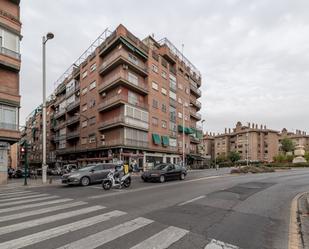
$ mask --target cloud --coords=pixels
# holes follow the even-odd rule
[[[153,33],[157,39],[167,36],[179,49],[184,43],[184,54],[201,70],[203,77],[202,115],[206,122],[206,129],[210,131],[221,131],[226,127],[234,126],[237,121],[261,123],[275,129],[287,128],[308,130],[309,120],[306,110],[309,105],[308,91],[309,66],[309,17],[306,11],[309,6],[309,2],[304,0],[295,1],[291,0],[257,1],[234,0],[218,1],[187,0],[181,1],[156,1],[155,5],[148,2],[135,0],[128,1],[72,0],[46,1],[30,0],[20,2],[23,26],[21,86],[22,101],[21,122],[41,101],[41,36],[49,31],[55,32],[55,39],[48,42],[48,92],[51,93],[54,88],[53,83],[107,26],[113,29],[121,22],[140,38]]]

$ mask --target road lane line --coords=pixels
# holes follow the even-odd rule
[[[103,245],[109,242],[127,234],[145,226],[153,222],[153,220],[151,220],[141,217],[132,220],[124,223],[113,227],[103,231],[89,236],[79,240],[73,242],[58,248],[59,249],[93,249]]]
[[[34,194],[32,195],[27,196],[15,197],[16,196],[12,197],[8,197],[4,199],[0,199],[0,203],[4,202],[8,202],[13,201],[25,199],[35,198],[47,196],[51,196],[48,194]]]
[[[33,192],[29,191],[19,191],[17,192],[10,193],[8,192],[2,193],[1,192],[0,197],[13,196],[27,194],[33,194]]]
[[[74,200],[73,199],[65,198],[63,199],[58,199],[50,201],[37,203],[29,204],[25,205],[17,206],[6,208],[4,208],[0,209],[0,213],[8,212],[12,211],[16,211],[28,208],[30,208],[44,206],[52,204],[56,204],[65,202],[70,201]]]
[[[87,204],[87,202],[78,201],[78,202],[69,203],[67,204],[63,204],[46,208],[36,210],[32,210],[27,212],[17,213],[10,215],[4,216],[0,216],[0,222],[1,222],[18,219],[26,217],[28,217],[41,214],[57,211],[64,209],[75,207]]]
[[[106,207],[95,205],[97,206],[93,206],[77,210],[62,213],[37,219],[27,221],[11,225],[0,227],[0,235],[1,235],[22,230],[36,226],[49,223],[56,221],[62,220],[67,218],[71,218],[77,216],[104,209]]]
[[[13,201],[14,202],[4,203],[0,203],[0,208],[8,206],[13,205],[23,204],[31,202],[35,202],[49,199],[57,198],[60,196],[46,196],[48,197],[33,198],[29,200]]]
[[[17,249],[38,243],[58,236],[63,235],[67,233],[76,231],[80,229],[88,227],[99,223],[105,221],[127,214],[121,211],[116,210],[110,212],[95,216],[85,219],[71,223],[60,226],[29,235],[12,240],[6,242],[0,243],[0,249]]]
[[[201,195],[203,196],[199,196],[190,200],[186,201],[182,203],[178,204],[178,206],[182,206],[187,204],[190,203],[191,203],[198,200],[202,199],[206,197],[205,195]]]
[[[179,228],[172,226],[171,226],[154,235],[138,244],[131,248],[132,249],[149,249],[147,248],[163,249],[167,248],[174,243],[180,239],[188,233],[190,231]]]
[[[211,176],[195,179],[188,180],[165,184],[161,184],[153,186],[148,187],[144,187],[130,190],[124,190],[120,192],[114,192],[106,194],[97,195],[88,197],[90,199],[96,199],[108,197],[122,194],[126,194],[138,192],[146,190],[155,189],[164,187],[168,187],[176,185],[189,183],[199,181],[211,179],[221,178],[222,177],[226,177],[226,175],[222,175],[218,176]]]
[[[210,243],[206,245],[204,249],[241,249],[237,246],[236,246],[226,243],[223,242],[218,240],[212,239]]]

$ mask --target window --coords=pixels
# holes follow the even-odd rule
[[[182,118],[182,113],[180,112],[178,112],[178,117],[181,118]]]
[[[158,73],[158,67],[156,65],[152,64],[152,70],[153,72]]]
[[[90,135],[89,136],[89,143],[95,143],[96,142],[96,138],[94,134]]]
[[[181,104],[182,104],[182,99],[180,98],[178,98],[178,103]]]
[[[170,74],[169,79],[170,77],[170,89],[174,91],[178,90],[177,89],[176,77]]]
[[[177,147],[177,140],[175,138],[171,138],[170,136],[169,141],[169,145],[173,147]]]
[[[96,117],[94,116],[95,117],[91,117],[89,120],[89,125],[94,125],[96,122]]]
[[[86,111],[87,109],[87,104],[83,104],[82,107],[82,112]]]
[[[172,106],[169,107],[170,111],[170,121],[175,122],[176,122],[176,109]]]
[[[89,102],[89,108],[90,108],[94,107],[96,102],[95,103],[95,99],[91,99]]]
[[[67,148],[66,147],[66,140],[60,140],[59,143],[59,149]]]
[[[175,93],[171,91],[169,93],[169,97],[174,100],[177,101],[177,98],[176,93]]]
[[[93,81],[89,86],[89,90],[91,90],[95,88],[96,86],[96,81]]]
[[[86,94],[88,89],[86,88],[88,87],[86,87],[82,89],[81,94],[81,95],[85,95]]]
[[[154,117],[152,117],[152,125],[154,126],[158,126],[158,118]]]
[[[81,144],[83,145],[87,143],[87,138],[86,137],[82,137],[81,140]]]
[[[152,84],[152,88],[158,91],[159,87],[158,89],[158,84],[157,83],[153,81]]]
[[[138,96],[137,94],[131,91],[128,91],[128,102],[131,104],[135,105],[139,105]]]
[[[133,55],[129,53],[128,58],[130,59],[128,60],[137,65],[139,64],[139,63],[138,59],[136,59],[138,58]]]
[[[162,121],[162,128],[165,128],[166,130],[167,126],[167,121],[163,120]]]
[[[88,121],[86,120],[82,122],[82,128],[87,127]]]
[[[183,85],[179,83],[178,86],[179,89],[183,90]]]
[[[152,107],[157,109],[158,107],[158,101],[154,99],[153,98],[153,102]]]
[[[87,71],[86,71],[82,73],[82,79],[86,78],[88,73]]]
[[[190,120],[189,119],[187,115],[184,116],[186,121]]]
[[[162,112],[166,113],[167,112],[166,105],[167,104],[162,103]]]
[[[16,107],[12,107],[3,105],[0,105],[0,128],[5,129],[13,130],[17,130],[18,128],[17,121],[17,117],[18,111]]]
[[[130,72],[128,72],[128,80],[130,83],[134,83],[132,84],[138,85],[138,76],[137,76],[134,74]]]
[[[161,76],[165,79],[167,79],[167,73],[164,71],[162,71]]]
[[[66,104],[67,106],[75,102],[75,95],[70,96],[68,99],[67,97]]]
[[[91,64],[90,71],[92,72],[96,70],[96,64],[95,62],[92,66]]]
[[[20,42],[19,36],[10,32],[10,31],[5,30],[0,27],[0,47],[2,47],[14,52],[19,53],[19,40]],[[11,53],[8,54],[11,55]]]
[[[189,87],[188,89],[187,87],[185,91],[188,95],[190,92]]]
[[[141,120],[148,123],[148,112],[126,105],[125,112],[125,116],[131,117],[135,119]]]
[[[148,133],[143,131],[141,131],[134,129],[129,128],[125,128],[124,131],[124,136],[126,140],[126,142],[134,142],[135,146],[137,143],[138,145],[140,141],[142,145],[143,145],[147,144],[148,140]]]
[[[167,90],[166,89],[162,87],[161,91],[163,95],[167,95]]]

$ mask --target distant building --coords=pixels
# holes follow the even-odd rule
[[[216,136],[215,137],[215,156],[223,155],[227,156],[230,151],[235,151],[239,153],[241,157],[241,160],[252,160],[265,161],[269,162],[273,161],[273,157],[278,154],[279,146],[279,132],[274,130],[268,129],[264,126],[250,123],[246,126],[242,125],[239,121],[234,129],[225,129],[225,132]]]
[[[281,131],[280,135],[279,144],[283,138],[288,138],[292,140],[295,146],[304,146],[305,150],[308,151],[309,151],[309,133],[308,135],[305,131],[297,130],[295,131],[297,132],[290,132],[285,128]]]
[[[7,179],[7,169],[10,158],[8,151],[10,146],[18,141],[20,137],[19,128],[19,109],[20,105],[19,82],[19,74],[21,63],[21,59],[19,46],[21,37],[20,6],[19,8],[20,1],[1,0],[0,3],[0,184],[6,183]]]
[[[215,134],[210,132],[209,134],[207,131],[207,133],[203,135],[203,139],[200,145],[201,147],[201,152],[202,156],[203,156],[210,159],[214,159],[215,151],[214,144],[215,146]]]

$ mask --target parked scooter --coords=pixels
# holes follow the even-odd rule
[[[105,190],[109,190],[116,187],[121,188],[123,187],[126,188],[130,187],[131,183],[131,176],[129,173],[124,175],[120,178],[118,177],[119,173],[120,172],[114,171],[110,171],[105,179],[103,180],[102,185],[103,189]]]

